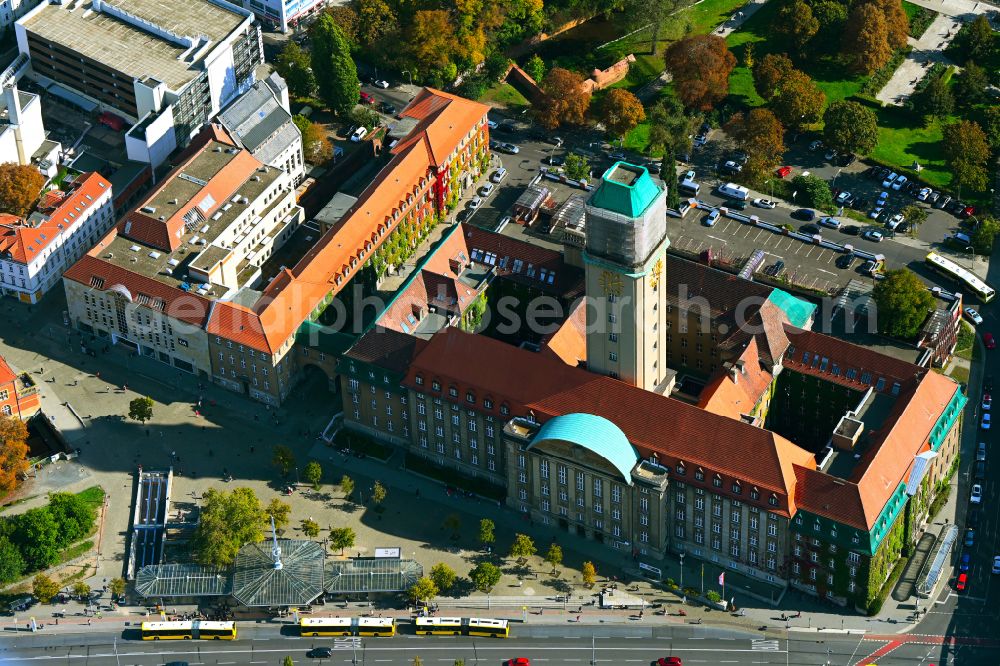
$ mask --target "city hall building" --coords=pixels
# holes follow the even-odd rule
[[[535,343],[511,344],[489,328],[478,335],[461,331],[477,294],[507,293],[527,278],[527,243],[509,238],[491,242],[482,231],[457,234],[463,242],[445,240],[421,268],[420,286],[403,289],[404,305],[395,304],[340,360],[346,426],[406,449],[408,461],[452,470],[505,497],[506,505],[535,521],[646,560],[686,555],[782,588],[792,586],[840,604],[865,608],[878,594],[902,548],[922,532],[933,487],[948,475],[957,455],[964,395],[957,383],[938,373],[810,330],[816,306],[784,292],[669,255],[662,186],[642,168],[618,162],[605,175],[586,205],[586,246],[545,268],[560,287],[550,297],[575,293],[572,284],[582,284],[589,305],[574,305],[558,330]],[[464,299],[451,298],[451,317],[432,326],[415,316],[429,302],[465,290]],[[703,377],[705,386],[695,398],[673,391],[679,376]],[[489,287],[470,277],[470,270],[491,273]]]

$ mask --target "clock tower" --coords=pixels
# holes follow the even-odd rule
[[[612,376],[644,389],[656,391],[666,376],[666,323],[664,259],[669,242],[666,231],[666,189],[654,181],[644,167],[617,161],[604,175],[586,205],[586,242],[584,258],[588,304],[587,313],[587,363],[591,371]]]

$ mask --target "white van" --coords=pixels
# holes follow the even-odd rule
[[[362,141],[368,132],[367,128],[361,126],[356,129],[352,134],[350,138],[351,142],[358,142]]]
[[[722,195],[738,201],[746,201],[749,197],[749,191],[746,187],[740,186],[734,183],[727,183],[718,187],[718,192]]]
[[[679,190],[684,193],[697,197],[700,191],[700,185],[692,179],[685,178],[679,185]]]

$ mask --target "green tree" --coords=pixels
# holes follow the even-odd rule
[[[329,14],[323,12],[312,26],[310,31],[311,45],[311,63],[320,98],[334,114],[344,117],[358,104],[360,89],[356,67],[350,53],[350,47],[341,29]]]
[[[261,542],[264,537],[264,527],[269,524],[269,519],[259,499],[251,488],[236,488],[231,491],[222,491],[210,488],[203,493],[201,517],[190,542],[190,547],[197,562],[205,565],[226,566],[233,562],[239,549],[246,544]]]
[[[767,101],[771,101],[779,93],[782,82],[788,73],[796,70],[793,64],[786,54],[767,54],[757,61],[751,71],[755,89],[760,96]]]
[[[739,148],[745,152],[749,158],[743,170],[744,176],[754,183],[761,183],[768,178],[775,167],[781,162],[785,149],[783,141],[784,129],[781,123],[769,109],[756,108],[749,111],[746,115],[739,113],[734,116],[727,125],[727,130]]]
[[[28,433],[26,425],[20,418],[0,415],[0,499],[17,487],[21,475],[29,469],[27,437]]]
[[[944,126],[942,146],[952,174],[952,182],[957,186],[979,191],[985,190],[989,182],[989,172],[988,165],[991,158],[991,150],[985,134],[980,126],[974,121],[964,120]]]
[[[290,656],[285,656],[282,663],[282,666],[294,666],[294,661],[292,657]]]
[[[493,520],[486,518],[480,519],[479,532],[479,540],[483,545],[484,547],[489,548],[494,544],[496,539],[495,532],[495,524]]]
[[[412,663],[412,666],[424,666],[422,658],[418,656],[414,656]]]
[[[28,511],[15,519],[15,523],[12,540],[19,549],[25,561],[27,570],[36,570],[48,568],[58,560],[60,548],[60,538],[58,524],[52,514],[47,507],[39,507]]]
[[[884,15],[879,7],[870,3],[858,3],[853,6],[846,24],[840,51],[850,68],[857,73],[870,75],[888,62],[892,55],[892,49],[888,41],[889,35]]]
[[[315,87],[315,79],[312,72],[310,58],[294,39],[289,39],[275,60],[274,66],[279,75],[284,79],[292,95],[298,97],[307,97],[311,96]]]
[[[704,111],[708,111],[729,94],[729,76],[736,64],[736,58],[729,50],[724,39],[715,35],[692,35],[672,43],[664,53],[666,69],[673,76],[675,89],[686,108]]]
[[[456,572],[446,564],[442,563],[437,563],[431,568],[430,577],[439,591],[446,593],[452,588],[457,578]]]
[[[806,44],[817,32],[820,26],[819,20],[814,17],[811,6],[802,0],[792,0],[784,5],[778,12],[777,20],[774,25],[775,29],[788,36],[799,51],[803,50]]]
[[[50,494],[49,499],[48,509],[56,523],[60,538],[60,546],[64,547],[81,539],[88,535],[93,528],[97,515],[95,510],[85,501],[79,495],[59,492]]]
[[[311,485],[314,490],[319,490],[322,477],[322,468],[319,462],[315,461],[311,461],[303,468],[303,478]]]
[[[340,482],[340,487],[345,499],[350,500],[355,488],[355,484],[352,478],[344,474]]]
[[[597,575],[595,566],[590,560],[583,563],[581,572],[584,585],[591,587],[596,583],[596,577]]]
[[[667,186],[667,207],[676,210],[680,207],[680,199],[676,179],[677,168],[673,151],[668,149],[664,152],[660,166],[660,177]]]
[[[357,0],[358,24],[358,39],[362,45],[370,46],[386,36],[397,32],[398,28],[397,14],[391,6],[383,0]]]
[[[771,109],[784,126],[799,132],[807,125],[814,124],[821,119],[826,100],[826,95],[812,80],[809,76],[798,70],[790,70],[782,80],[777,94],[771,104]]]
[[[130,401],[129,406],[129,411],[128,415],[132,420],[136,420],[144,423],[153,417],[153,407],[154,403],[152,399],[148,397],[138,397]]]
[[[831,41],[837,41],[843,30],[847,17],[847,5],[835,0],[818,0],[813,2],[811,6],[813,14],[819,22],[819,29],[823,36],[831,38]]]
[[[974,249],[977,253],[989,256],[992,253],[996,236],[1000,231],[1000,221],[992,217],[983,217],[971,238]]]
[[[625,0],[615,3],[615,9],[621,9],[621,13],[629,20],[629,24],[632,29],[637,29],[649,27],[651,31],[650,46],[650,54],[655,56],[658,51],[661,33],[670,21],[670,17],[683,8],[692,4],[692,0]]]
[[[0,163],[0,212],[22,217],[27,216],[38,197],[46,179],[33,164],[20,165],[14,162]]]
[[[933,77],[924,89],[911,97],[911,104],[916,111],[924,116],[942,118],[950,115],[954,109],[954,98],[950,87],[942,75]]]
[[[266,508],[266,514],[274,519],[275,528],[279,530],[288,525],[290,519],[291,505],[277,498],[273,498]]]
[[[112,596],[119,598],[125,594],[126,588],[126,582],[124,578],[116,577],[109,582],[109,590]]]
[[[72,590],[73,594],[78,600],[83,601],[88,600],[91,593],[91,589],[90,585],[82,581],[77,581],[73,586]]]
[[[927,209],[915,204],[911,204],[902,208],[901,212],[909,226],[908,232],[911,236],[915,236],[919,226],[928,218]]]
[[[320,529],[319,524],[313,519],[310,518],[301,520],[301,527],[303,532],[307,537],[314,538],[318,536]]]
[[[465,666],[465,662],[464,659],[456,659],[454,662],[453,666]]]
[[[847,152],[869,154],[878,144],[878,118],[874,111],[856,101],[835,101],[824,112],[824,139],[828,145],[842,152]]]
[[[675,155],[690,153],[692,146],[692,139],[703,119],[702,115],[697,113],[688,115],[679,99],[673,96],[662,97],[657,103],[651,106],[647,114],[650,129],[649,138],[651,151],[665,150],[671,148]]]
[[[888,45],[893,49],[900,49],[906,46],[909,35],[909,20],[900,0],[873,0],[882,12],[886,24]]]
[[[871,295],[877,307],[877,320],[880,333],[903,339],[911,339],[916,336],[934,303],[934,297],[917,276],[907,268],[886,271],[885,279],[877,282]]]
[[[354,547],[356,539],[355,531],[350,527],[345,527],[341,528],[334,528],[330,530],[329,542],[331,547],[340,549],[343,556],[345,549]]]
[[[555,543],[552,543],[549,548],[544,559],[553,566],[553,574],[555,574],[559,565],[562,563],[563,555],[561,547]]]
[[[796,193],[794,199],[796,203],[824,210],[831,210],[833,206],[833,197],[828,182],[814,175],[800,175],[792,179],[792,189]]]
[[[372,488],[372,501],[377,505],[381,505],[387,497],[387,489],[381,482],[376,480]]]
[[[522,561],[534,555],[537,551],[534,541],[528,535],[517,533],[511,547],[509,557]]]
[[[43,573],[39,573],[34,578],[32,582],[32,591],[35,597],[42,603],[49,603],[52,599],[59,591],[59,585],[53,580]]]
[[[418,579],[409,590],[409,596],[418,603],[427,601],[438,595],[439,589],[431,578],[425,576]]]
[[[291,470],[295,467],[296,463],[293,451],[288,446],[282,445],[276,445],[273,450],[272,463],[280,472],[282,476],[287,476]]]
[[[601,120],[609,134],[615,137],[622,137],[646,119],[645,110],[640,100],[632,93],[622,88],[613,88],[607,93],[601,106]]]
[[[990,83],[986,70],[974,62],[969,60],[956,78],[955,87],[955,98],[965,106],[970,107],[985,101]]]
[[[1000,150],[1000,105],[987,105],[982,112],[981,126],[985,133],[990,146],[995,150]],[[3,487],[0,487],[1,492]]]
[[[571,152],[565,155],[564,171],[567,177],[572,180],[585,180],[589,178],[590,172],[590,166],[587,157]]]
[[[476,589],[482,592],[487,593],[491,591],[497,584],[500,580],[502,573],[499,567],[489,562],[480,562],[470,573],[470,577]]]
[[[985,14],[979,14],[972,22],[967,29],[965,39],[965,45],[971,57],[976,60],[982,62],[986,60],[991,56],[995,46],[995,39],[994,32]]]
[[[23,574],[26,568],[26,564],[18,548],[5,536],[0,536],[0,585],[11,583],[19,579]]]
[[[442,526],[444,530],[451,532],[453,540],[459,538],[459,533],[461,526],[461,517],[456,513],[451,513],[446,516],[443,522]]]
[[[543,80],[547,70],[546,64],[538,54],[533,54],[525,63],[524,67],[522,68],[536,83]]]

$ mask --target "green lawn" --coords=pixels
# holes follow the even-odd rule
[[[514,109],[528,106],[528,101],[515,89],[510,85],[506,83],[497,83],[486,91],[482,98],[478,101],[487,104],[506,107],[510,109]]]
[[[913,116],[904,110],[894,107],[886,107],[879,112],[879,144],[870,156],[888,165],[909,169],[913,162],[917,161],[922,167],[919,177],[933,187],[946,188],[950,181],[950,174],[947,169],[941,145],[942,135],[941,122],[935,121],[926,127],[919,118]]]

